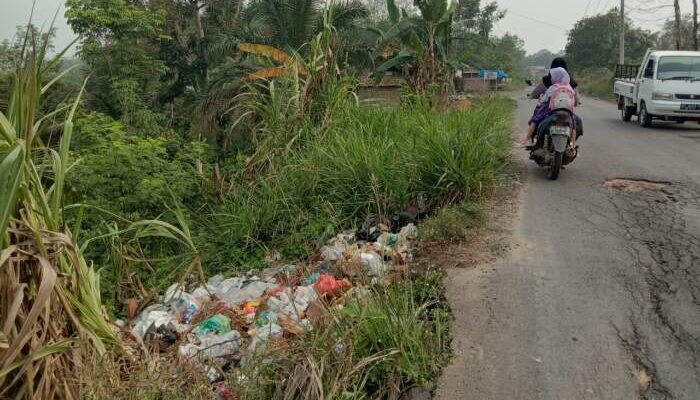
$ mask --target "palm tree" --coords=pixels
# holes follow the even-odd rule
[[[393,56],[379,66],[375,72],[375,78],[380,79],[383,74],[393,69],[402,69],[408,76],[408,83],[413,89],[424,90],[429,85],[437,80],[441,66],[447,59],[453,17],[456,4],[448,0],[415,0],[414,3],[420,11],[420,16],[409,16],[405,10],[399,10],[394,0],[387,0],[388,15],[391,26],[387,31],[376,30],[381,38],[379,47],[374,55],[376,59],[385,57],[388,49]],[[398,53],[392,50],[398,48]]]
[[[250,5],[251,15],[261,21],[265,27],[266,37],[261,38],[263,42],[281,49],[289,49],[298,50],[323,29],[323,20],[322,11],[324,2],[320,0],[257,0]],[[348,1],[331,3],[328,7],[333,9],[332,16],[330,23],[339,33],[354,27],[358,20],[368,15],[365,6],[358,0],[346,0]]]

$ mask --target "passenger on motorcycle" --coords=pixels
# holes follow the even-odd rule
[[[550,73],[542,78],[538,84],[530,95],[530,98],[537,99],[543,94],[545,93],[548,88],[552,86],[552,79]],[[574,79],[573,76],[569,70],[567,62],[562,58],[558,57],[553,60],[551,64],[550,69],[559,68],[563,68],[569,73],[570,79],[570,84],[573,89],[577,91],[577,83]]]
[[[525,145],[529,144],[540,123],[555,111],[565,110],[571,113],[573,122],[571,140],[571,147],[576,147],[576,119],[573,118],[577,100],[576,93],[570,84],[570,77],[567,71],[561,67],[550,69],[551,80],[552,84],[540,98],[532,118],[529,123],[529,128],[526,137],[522,143]]]

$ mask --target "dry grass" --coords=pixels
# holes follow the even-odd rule
[[[72,378],[87,355],[106,352],[106,345],[116,343],[116,338],[103,315],[97,273],[86,263],[63,221],[63,186],[65,175],[70,166],[69,149],[72,132],[72,119],[78,103],[56,110],[54,115],[65,115],[59,149],[45,148],[39,138],[44,117],[38,115],[41,96],[60,76],[45,85],[44,79],[64,53],[49,61],[45,60],[47,44],[37,45],[38,38],[28,34],[16,72],[6,110],[0,114],[0,274],[0,396],[19,399],[79,399],[79,387]]]

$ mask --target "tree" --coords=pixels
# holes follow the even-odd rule
[[[619,50],[619,32],[620,22],[618,9],[612,9],[608,13],[580,19],[569,33],[568,39],[565,51],[570,66],[575,69],[583,69],[595,67],[613,67],[617,63]],[[626,32],[625,51],[629,62],[640,61],[647,49],[653,47],[657,36],[648,31],[633,26],[630,22],[626,22]]]
[[[325,4],[320,0],[255,0],[250,6],[250,16],[260,20],[264,26],[266,35],[260,38],[266,44],[272,45],[280,49],[297,51],[323,29],[323,19],[322,10]],[[332,16],[333,20],[328,22],[338,31],[342,31],[350,27],[359,19],[368,16],[367,9],[357,0],[352,0],[344,2],[331,2],[328,6],[334,9]]]
[[[375,59],[379,59],[387,53],[391,53],[390,58],[379,66],[375,72],[375,76],[378,80],[383,74],[392,69],[401,69],[408,78],[408,82],[412,89],[422,91],[438,81],[441,70],[448,58],[451,36],[452,20],[454,13],[454,4],[446,0],[415,0],[415,4],[420,12],[420,16],[411,15],[404,9],[399,10],[394,0],[386,0],[390,26],[385,32],[379,32],[381,36],[378,48],[375,54]]]
[[[468,59],[470,63],[486,69],[498,69],[506,71],[512,75],[520,75],[522,64],[526,54],[523,40],[516,35],[506,34],[501,37],[496,37],[492,38],[488,41],[488,45],[480,46],[480,51],[472,56]]]
[[[675,18],[666,21],[658,34],[655,48],[666,50],[677,49],[677,26]],[[680,50],[693,50],[695,41],[693,37],[694,23],[692,14],[686,14],[681,17],[680,31],[681,39],[681,46]]]
[[[554,58],[562,56],[562,54],[555,54],[548,50],[544,49],[532,54],[526,56],[523,60],[523,65],[526,67],[550,67],[551,63]]]
[[[132,130],[142,131],[147,134],[159,132],[162,126],[157,110],[157,95],[161,77],[166,70],[163,61],[156,57],[159,41],[169,39],[161,36],[165,14],[160,10],[150,9],[139,1],[123,0],[67,0],[66,17],[73,30],[83,38],[78,54],[92,69],[92,77],[88,91],[92,106],[115,118],[120,119]]]

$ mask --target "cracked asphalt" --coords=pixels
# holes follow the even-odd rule
[[[579,110],[586,130],[580,142],[582,156],[562,173],[558,182],[547,181],[544,171],[530,161],[524,166],[526,183],[518,216],[514,224],[515,248],[507,259],[477,268],[448,270],[447,291],[455,316],[453,333],[455,357],[441,378],[434,397],[438,399],[668,399],[700,400],[700,124],[659,123],[652,130],[621,121],[615,105],[587,98]],[[640,179],[659,183],[657,190],[627,191],[603,187],[606,181],[618,178]],[[519,96],[517,118],[523,130],[535,104]]]

